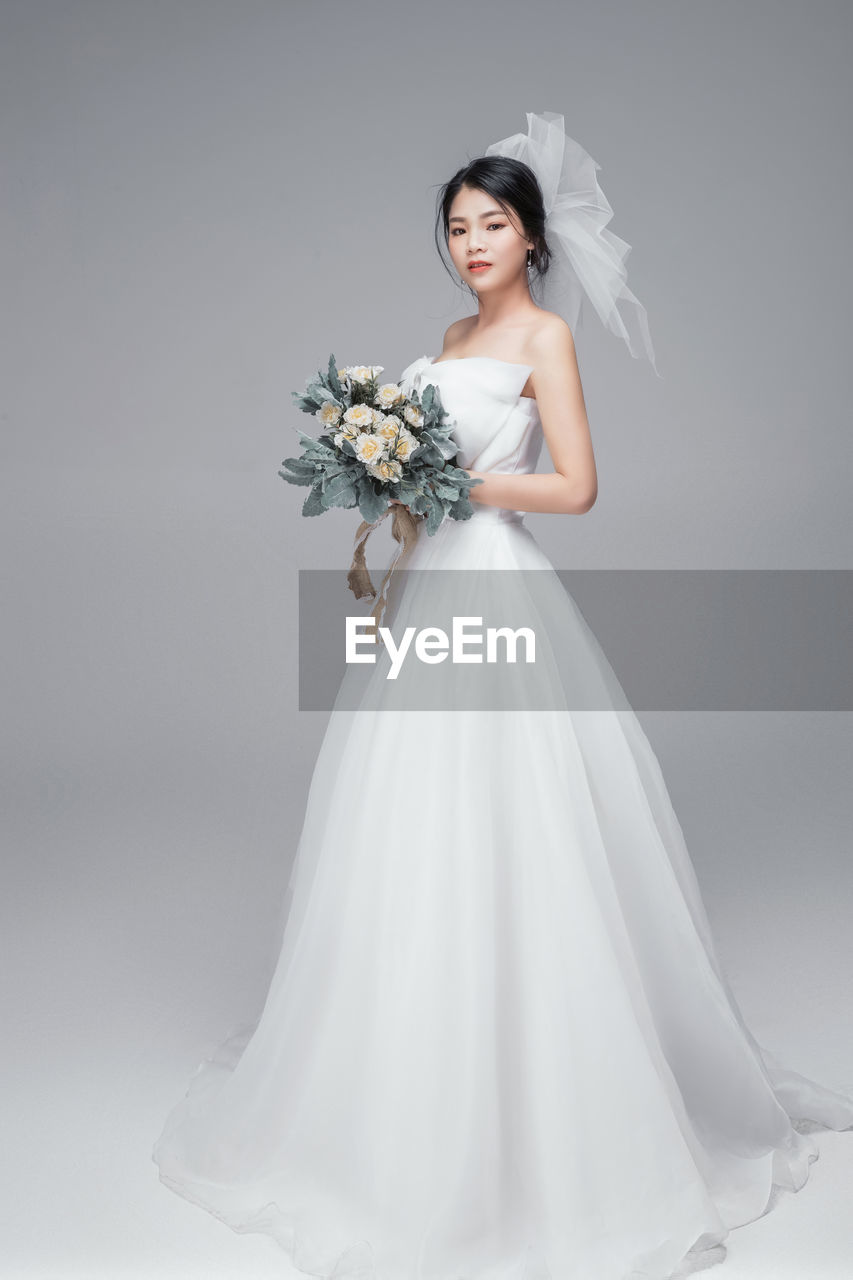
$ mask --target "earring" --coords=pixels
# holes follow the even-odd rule
[[[527,266],[529,270],[533,264],[533,250],[528,248],[527,255]]]

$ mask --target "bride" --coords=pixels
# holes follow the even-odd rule
[[[654,358],[644,311],[624,282],[628,245],[605,229],[612,212],[596,181],[594,160],[564,132],[562,116],[529,113],[527,134],[507,138],[458,171],[440,192],[439,228],[456,272],[477,298],[477,313],[449,326],[441,353],[414,359],[400,381],[409,394],[436,387],[454,424],[459,464],[473,476],[472,515],[419,537],[391,578],[385,618],[395,629],[454,610],[485,617],[503,611],[535,621],[536,661],[520,680],[446,662],[393,683],[381,658],[360,678],[346,671],[315,765],[288,891],[280,953],[261,1014],[202,1061],[152,1150],[163,1183],[240,1232],[266,1232],[307,1275],[384,1280],[620,1280],[685,1274],[724,1257],[728,1232],[766,1212],[775,1186],[800,1189],[819,1150],[808,1128],[853,1126],[853,1101],[781,1065],[751,1036],[725,977],[685,844],[657,760],[594,636],[525,523],[525,512],[584,514],[597,499],[596,468],[572,336],[584,297],[634,354]],[[552,291],[554,310],[533,301],[537,283]],[[534,473],[544,440],[555,468]]]

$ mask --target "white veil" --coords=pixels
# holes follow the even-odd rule
[[[527,113],[528,134],[518,133],[488,146],[484,155],[502,155],[525,162],[535,174],[542,190],[546,215],[546,238],[553,258],[543,282],[542,304],[562,315],[574,331],[580,324],[582,299],[587,296],[606,328],[624,339],[633,357],[647,357],[659,378],[645,309],[627,285],[625,262],[632,247],[606,228],[614,212],[597,181],[596,170],[601,167],[579,143],[564,133],[564,115],[552,112]]]

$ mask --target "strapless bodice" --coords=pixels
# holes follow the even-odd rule
[[[421,394],[426,381],[438,387],[443,405],[454,424],[453,434],[458,446],[458,466],[483,472],[526,474],[535,472],[541,450],[543,435],[536,400],[520,394],[534,367],[483,356],[445,359],[435,363],[436,357],[424,355],[412,362],[399,377],[404,391],[412,389]],[[522,520],[525,513],[475,504],[476,515],[481,519]]]

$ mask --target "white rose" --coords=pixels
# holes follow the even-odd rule
[[[399,432],[404,429],[401,420],[394,415],[389,414],[382,417],[374,429],[377,435],[390,443],[394,440]]]
[[[356,453],[360,460],[366,464],[375,464],[385,455],[385,442],[371,432],[360,434],[355,444]]]
[[[384,366],[352,366],[347,368],[347,372],[351,380],[358,383],[363,384],[378,376],[379,372],[383,371]]]
[[[375,399],[377,404],[384,408],[390,408],[403,396],[399,386],[394,383],[385,383],[377,389]]]
[[[400,479],[402,472],[402,467],[400,463],[393,459],[383,458],[375,464],[368,465],[367,470],[378,479],[387,482],[392,482]]]
[[[365,404],[357,404],[348,408],[343,415],[344,421],[354,427],[362,430],[366,430],[372,427],[374,420],[374,412],[372,408]]]
[[[394,450],[394,456],[403,461],[408,461],[414,454],[420,446],[420,442],[407,430],[403,428]]]
[[[334,426],[338,424],[343,411],[340,406],[331,401],[327,401],[316,411],[314,416],[318,417],[325,426]]]

